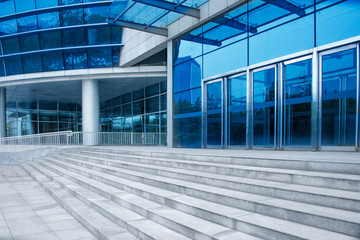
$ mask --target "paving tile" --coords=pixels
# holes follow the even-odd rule
[[[72,229],[60,231],[56,231],[56,235],[62,240],[79,240],[84,238],[93,237],[93,235],[87,230],[83,228],[79,228],[75,229]]]
[[[12,236],[8,228],[7,227],[5,228],[1,228],[0,226],[0,239],[3,240],[13,240]]]
[[[56,234],[50,231],[48,232],[43,232],[36,234],[30,234],[23,236],[14,236],[14,240],[59,240],[59,239]]]
[[[52,230],[55,232],[65,230],[75,229],[79,229],[84,228],[77,220],[73,219],[64,219],[66,220],[61,220],[54,222],[47,222],[47,223],[51,230]]]

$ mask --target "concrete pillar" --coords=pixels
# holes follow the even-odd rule
[[[0,137],[2,138],[7,136],[7,127],[6,110],[6,88],[0,88]]]
[[[97,133],[100,131],[100,104],[99,93],[98,80],[83,80],[82,83],[82,125],[83,135],[83,145],[98,145],[99,142]]]
[[[173,147],[173,43],[174,42],[170,41],[167,44],[167,146],[169,147]]]

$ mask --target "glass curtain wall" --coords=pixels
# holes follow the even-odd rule
[[[238,84],[228,81],[228,97],[225,104],[228,110],[225,115],[228,119],[223,129],[227,130],[226,146],[241,146],[246,144],[250,148],[254,146],[283,148],[298,147],[307,148],[314,147],[314,134],[320,138],[323,146],[355,146],[358,112],[357,106],[358,98],[356,76],[358,57],[353,49],[353,55],[349,52],[321,55],[321,69],[313,69],[312,49],[327,44],[360,36],[360,17],[359,12],[360,2],[355,0],[341,1],[342,0],[291,1],[298,9],[291,11],[272,4],[268,1],[252,0],[174,41],[174,93],[174,147],[201,147],[206,141],[201,138],[201,112],[199,107],[202,100],[209,97],[204,94],[197,100],[197,96],[206,90],[201,88],[201,81],[208,82],[214,79],[232,79],[231,74],[243,71],[248,67],[250,71]],[[318,100],[323,108],[321,114],[313,108]],[[322,127],[317,135],[314,123],[320,120]],[[318,73],[322,79],[320,84],[317,79],[313,79],[313,72]],[[236,95],[247,102],[235,102]],[[275,68],[259,69],[275,64]],[[211,107],[204,103],[204,111]],[[212,126],[206,125],[204,131]],[[319,94],[315,91],[321,87]],[[219,122],[213,118],[211,122]],[[293,54],[299,57],[295,59]]]
[[[2,45],[0,59],[0,76],[47,71],[66,70],[90,68],[102,68],[115,66],[119,66],[119,60],[122,32],[120,27],[111,27],[106,24],[107,12],[107,8],[111,2],[103,1],[103,3],[91,6],[92,1],[73,1],[53,0],[49,1],[41,0],[9,0],[0,2],[0,41]],[[76,4],[76,7],[68,9],[60,9],[56,7],[59,7]],[[80,3],[90,3],[85,7]],[[82,47],[82,48],[72,49],[74,47]],[[37,12],[38,9],[43,12]]]
[[[105,101],[101,102],[100,109],[102,131],[109,132],[124,132],[147,133],[166,133],[167,129],[166,125],[167,117],[166,113],[167,105],[166,81],[158,83],[109,99]],[[165,136],[161,141],[161,144],[166,144]]]

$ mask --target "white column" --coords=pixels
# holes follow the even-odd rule
[[[0,88],[0,137],[6,137],[7,135],[7,127],[6,110],[6,88]]]
[[[174,42],[170,41],[167,44],[167,146],[169,147],[173,147],[173,43]]]
[[[84,136],[83,137],[83,145],[98,145],[98,139],[97,134],[100,130],[100,104],[99,95],[98,80],[83,80],[82,83],[82,128]]]

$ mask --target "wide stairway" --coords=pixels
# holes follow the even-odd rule
[[[331,240],[360,239],[360,163],[344,161],[272,159],[261,157],[226,156],[210,154],[205,150],[198,154],[168,150],[139,148],[128,149],[99,147],[84,147],[63,150],[22,165],[41,186],[72,215],[99,239],[162,239],[166,240],[197,239],[245,240],[262,239],[292,239]]]

